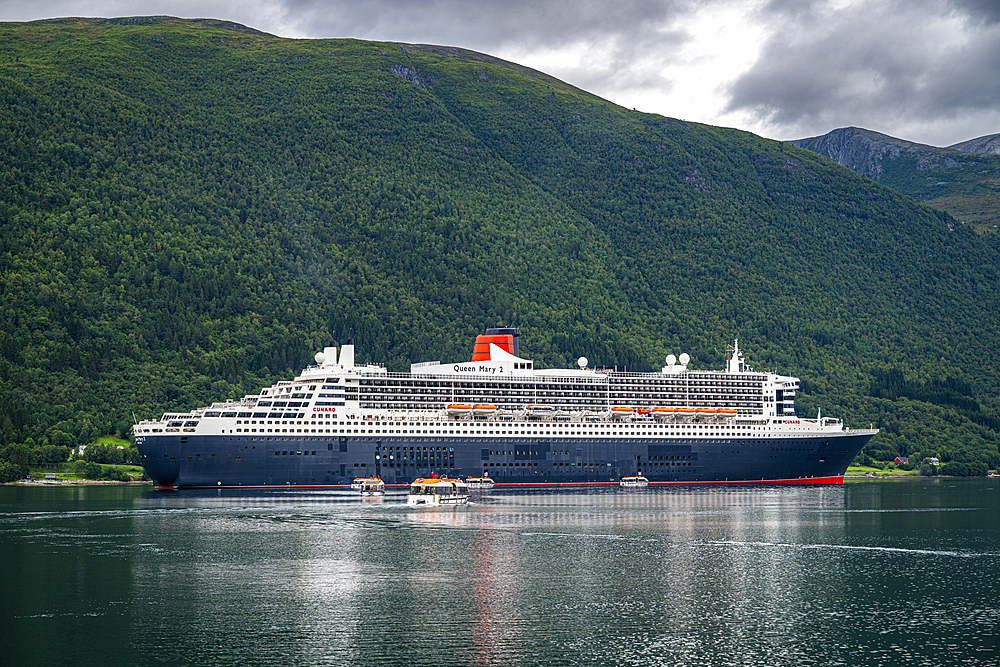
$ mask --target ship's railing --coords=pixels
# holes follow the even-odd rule
[[[677,413],[666,416],[650,414],[634,413],[624,416],[606,407],[602,409],[572,410],[558,407],[549,414],[533,414],[525,408],[512,408],[502,407],[491,415],[461,414],[449,414],[446,408],[433,409],[381,408],[366,408],[362,405],[361,410],[372,409],[380,411],[361,418],[366,421],[395,420],[406,421],[464,423],[571,423],[628,423],[640,425],[657,424],[715,424],[736,423],[764,425],[770,422],[760,414],[686,413]],[[355,418],[348,413],[349,420]]]
[[[679,376],[685,376],[697,378],[707,376],[716,376],[724,378],[759,382],[765,380],[768,374],[754,371],[742,371],[735,373],[724,370],[705,370],[688,369],[678,374],[668,374],[672,378]],[[609,369],[605,369],[601,371],[614,378],[636,378],[640,379],[659,378],[666,374],[658,371],[646,372],[639,372],[617,371]]]
[[[543,374],[527,375],[505,374],[501,376],[484,374],[456,374],[446,373],[436,374],[413,372],[386,372],[384,373],[360,373],[358,377],[380,379],[431,380],[445,383],[452,382],[489,381],[495,382],[500,381],[514,383],[584,383],[607,384],[606,376],[548,376]]]
[[[634,378],[639,379],[662,378],[664,374],[659,372],[629,372],[600,369],[592,371],[593,375],[547,375],[546,370],[558,372],[563,369],[537,369],[533,375],[506,375],[500,376],[485,374],[468,374],[401,372],[357,373],[361,378],[426,379],[459,382],[489,380],[494,381],[501,380],[513,382],[560,383],[573,383],[580,382],[600,384],[607,384],[609,378],[622,379]],[[709,376],[758,382],[766,378],[767,373],[749,372],[731,373],[727,371],[705,370],[690,370],[686,373],[695,378]]]

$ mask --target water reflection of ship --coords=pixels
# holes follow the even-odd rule
[[[407,515],[406,522],[418,525],[463,530],[505,530],[542,527],[547,531],[553,526],[607,530],[627,529],[661,531],[668,516],[672,527],[682,530],[693,524],[704,514],[760,507],[795,509],[805,503],[812,507],[841,507],[844,499],[844,487],[787,487],[777,486],[658,488],[655,493],[625,493],[617,486],[587,490],[573,489],[557,490],[549,489],[490,495],[488,504],[479,504],[475,512],[415,512]]]
[[[474,623],[472,633],[474,649],[471,662],[475,665],[484,667],[509,664],[517,658],[517,646],[521,643],[519,611],[522,607],[521,598],[524,593],[520,579],[521,539],[519,535],[502,531],[487,530],[477,532],[473,542],[474,547],[473,556],[475,565],[471,606]]]

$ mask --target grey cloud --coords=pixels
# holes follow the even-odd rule
[[[509,0],[505,2],[473,2],[458,0],[364,0],[360,2],[309,0],[285,0],[281,5],[287,22],[307,37],[329,37],[352,36],[380,40],[433,42],[473,48],[491,47],[516,42],[542,47],[556,47],[576,42],[603,39],[610,35],[625,35],[640,42],[649,40],[665,25],[692,6],[691,0],[627,0],[611,3],[601,1],[569,2],[554,0]]]
[[[982,21],[989,24],[995,24],[1000,23],[1000,3],[995,0],[950,0],[950,4],[958,11],[966,16],[973,21]]]
[[[844,125],[863,125],[873,120],[915,123],[956,116],[973,111],[989,112],[996,108],[1000,87],[995,71],[1000,58],[1000,26],[983,21],[981,15],[962,14],[968,20],[960,34],[954,34],[953,12],[958,5],[983,5],[975,2],[899,2],[876,2],[822,15],[815,6],[804,12],[783,15],[800,20],[778,27],[763,48],[756,64],[730,86],[727,113],[750,113],[777,132],[793,132],[806,127],[825,127],[819,133]],[[783,12],[782,2],[772,2],[765,11]]]
[[[460,0],[428,0],[420,3],[401,0],[365,0],[361,2],[322,2],[315,0],[285,0],[282,15],[291,30],[304,37],[353,37],[377,40],[429,43],[463,47],[501,57],[508,53],[521,55],[570,48],[581,50],[581,61],[550,73],[584,89],[606,96],[617,91],[643,89],[668,90],[672,83],[663,76],[661,63],[690,38],[682,27],[684,18],[698,5],[694,0],[639,0],[572,2],[561,0],[509,0],[505,2],[471,2]]]

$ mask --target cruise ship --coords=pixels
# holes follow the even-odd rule
[[[670,484],[841,484],[847,467],[878,429],[848,429],[839,418],[797,416],[794,405],[798,378],[750,370],[736,340],[727,351],[725,367],[719,371],[689,369],[689,355],[668,356],[660,372],[636,372],[591,368],[584,357],[571,369],[540,369],[520,354],[519,329],[498,326],[477,337],[471,361],[415,363],[408,373],[390,372],[382,365],[356,364],[354,343],[325,348],[300,375],[241,398],[185,412],[169,412],[133,426],[143,468],[160,488],[251,487],[349,487],[355,478],[380,477],[389,486],[407,486],[415,479],[437,476],[453,478],[490,477],[497,488],[579,485],[618,485],[621,478],[642,475],[652,486]]]

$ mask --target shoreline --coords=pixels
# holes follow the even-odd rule
[[[56,486],[79,485],[144,485],[155,486],[154,482],[150,481],[134,480],[127,482],[112,480],[19,480],[12,482],[0,483],[0,486]],[[870,477],[864,474],[844,474],[844,483],[853,482],[889,480],[926,479],[992,479],[997,477],[991,476],[955,477],[937,475],[933,476],[922,476],[910,473],[884,473]]]
[[[152,481],[133,480],[127,482],[115,480],[35,480],[19,480],[12,482],[0,483],[0,485],[7,486],[14,486],[18,485],[27,486],[50,486],[73,485],[107,485],[111,484],[124,485],[133,485],[142,484],[153,485]]]

